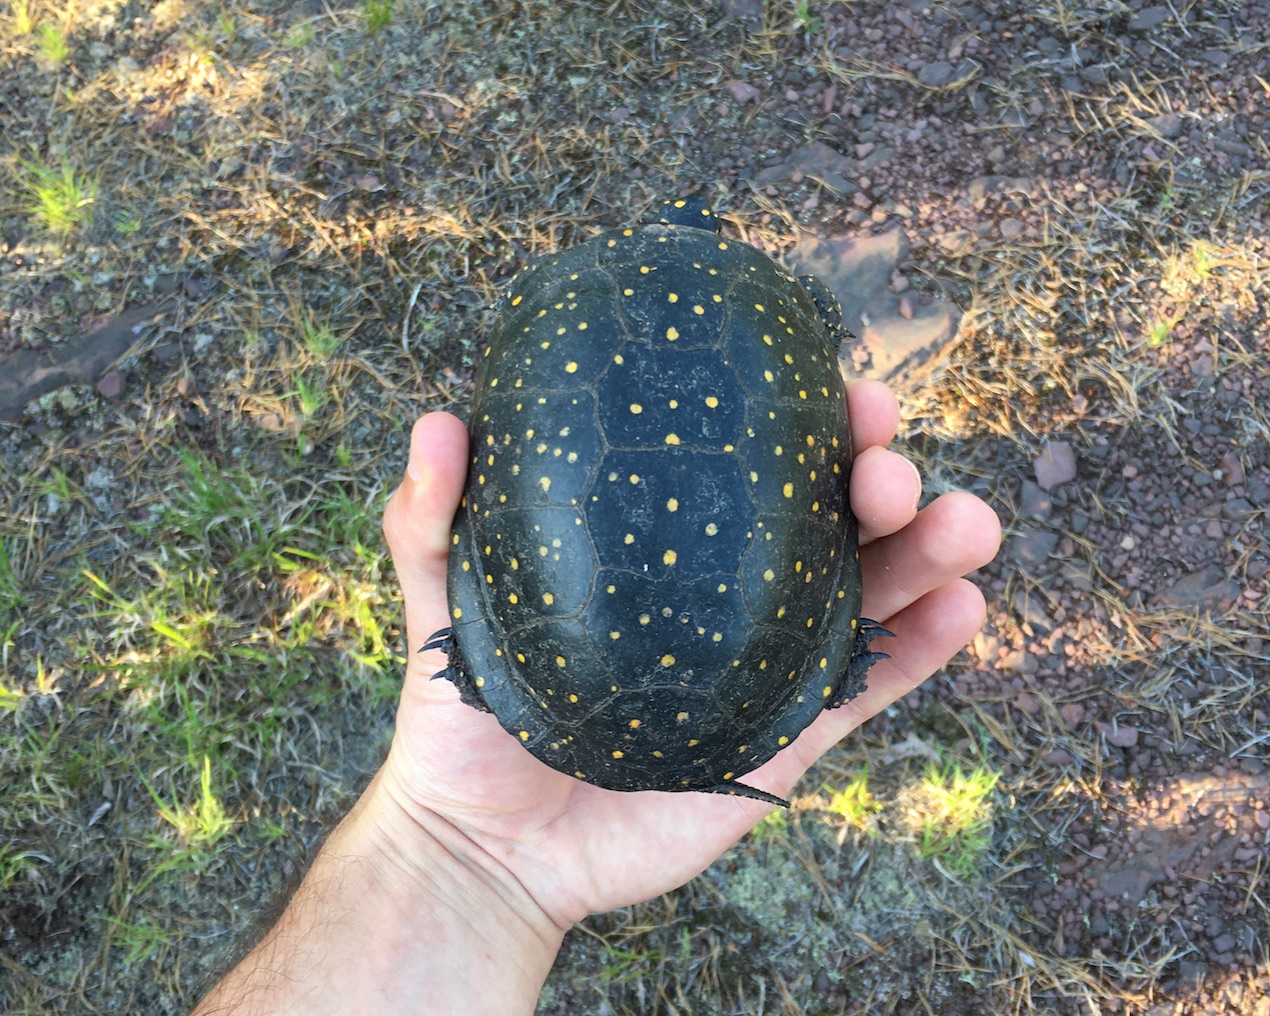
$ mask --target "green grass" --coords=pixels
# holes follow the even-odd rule
[[[36,23],[27,0],[11,0],[11,9],[15,36],[22,37],[31,35]]]
[[[213,791],[211,773],[211,759],[204,755],[197,798],[192,803],[186,806],[164,804],[156,798],[159,814],[176,832],[180,843],[185,846],[212,847],[234,827],[234,821],[228,817],[223,804]]]
[[[812,36],[816,35],[823,31],[824,25],[823,19],[812,14],[808,0],[796,0],[794,7],[794,21],[800,31]]]
[[[34,32],[36,48],[44,58],[55,68],[59,68],[66,62],[70,55],[70,49],[64,32],[56,26],[45,21],[36,26]]]
[[[846,827],[871,834],[876,835],[875,818],[882,809],[882,804],[868,791],[868,771],[866,766],[860,773],[841,789],[831,792],[824,806],[825,811],[840,818]]]
[[[367,31],[373,35],[390,26],[393,20],[395,9],[395,0],[363,0],[361,12]]]
[[[0,890],[8,890],[19,881],[36,873],[40,862],[47,863],[48,859],[32,851],[17,849],[10,843],[0,847]]]
[[[979,873],[981,860],[991,843],[993,827],[992,797],[1001,775],[981,764],[967,770],[955,761],[941,766],[931,763],[927,768],[916,794],[916,849],[921,858],[935,861],[946,870],[961,878]]]
[[[28,212],[45,231],[59,238],[65,238],[75,231],[85,229],[91,224],[94,206],[100,186],[98,176],[78,172],[70,163],[64,161],[52,166],[24,160],[21,164],[25,172],[21,182],[33,200],[27,207]]]

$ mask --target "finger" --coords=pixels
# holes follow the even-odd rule
[[[847,405],[851,431],[853,455],[858,455],[866,448],[885,445],[894,438],[899,425],[899,406],[896,397],[886,385],[881,382],[872,380],[855,380],[848,383],[846,389]]]
[[[862,615],[879,620],[889,627],[889,618],[932,591],[991,562],[999,547],[1001,536],[1000,523],[992,509],[968,492],[953,492],[941,496],[917,514],[912,523],[897,533],[872,542],[860,551],[865,598]]]
[[[788,748],[756,773],[772,779],[754,779],[755,785],[781,795],[803,771],[838,740],[913,690],[960,651],[985,624],[986,607],[983,595],[972,582],[959,578],[940,586],[886,621],[895,638],[885,640],[889,658],[877,662],[869,669],[867,690],[840,708],[826,711]]]
[[[468,449],[467,431],[463,422],[447,413],[435,412],[422,417],[413,425],[408,470],[384,511],[383,528],[405,600],[407,635],[415,647],[449,622],[446,594],[446,571],[451,539],[451,529],[466,477]]]
[[[914,520],[921,494],[921,478],[915,466],[905,457],[881,447],[874,446],[864,450],[853,462],[850,485],[851,508],[859,523],[861,544],[898,532]]]

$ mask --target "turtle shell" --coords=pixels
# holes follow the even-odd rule
[[[836,305],[815,279],[796,280],[754,247],[690,225],[653,224],[612,231],[533,265],[515,279],[498,315],[480,368],[470,418],[471,458],[464,498],[455,520],[448,576],[452,627],[434,642],[450,652],[447,671],[469,703],[489,710],[533,755],[560,772],[614,790],[713,791],[780,800],[736,781],[787,745],[826,708],[839,705],[862,691],[873,625],[860,620],[861,589],[856,523],[848,507],[850,440],[838,351]]]

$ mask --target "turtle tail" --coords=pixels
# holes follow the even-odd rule
[[[690,789],[695,791],[733,796],[738,796],[761,801],[770,804],[788,809],[790,805],[788,801],[779,797],[741,783],[726,783],[711,787],[695,787]]]

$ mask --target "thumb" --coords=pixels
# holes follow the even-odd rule
[[[445,412],[432,412],[417,420],[412,430],[408,469],[384,511],[383,529],[403,594],[408,647],[417,650],[432,634],[448,625],[446,578],[452,523],[461,497],[467,471],[468,437],[463,421]],[[444,656],[438,652],[436,662],[444,667]]]

